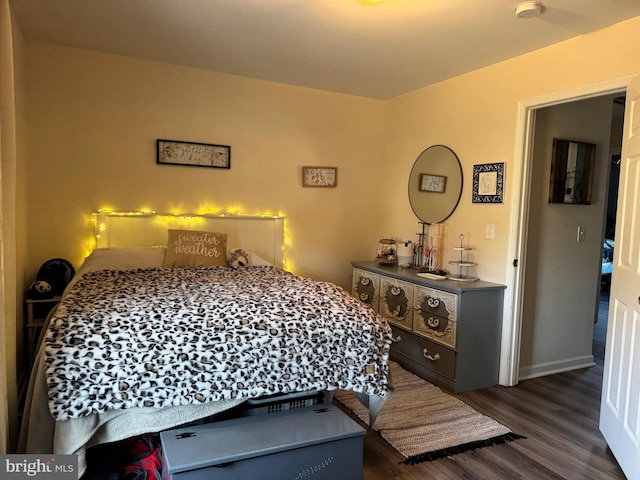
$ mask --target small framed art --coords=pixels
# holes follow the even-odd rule
[[[423,192],[427,192],[444,193],[446,184],[446,176],[427,174],[420,174],[420,181],[419,190]]]
[[[482,164],[473,166],[473,180],[472,203],[503,203],[504,179],[504,163],[493,163],[491,164]]]
[[[337,167],[328,167],[306,166],[302,166],[302,183],[303,187],[337,187]]]
[[[548,203],[581,204],[591,204],[591,199],[594,170],[596,148],[595,144],[565,140],[554,138],[551,165],[549,195]]]
[[[231,147],[225,145],[209,144],[159,139],[157,139],[157,164],[164,164],[194,166],[230,169]]]

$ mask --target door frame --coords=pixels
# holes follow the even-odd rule
[[[528,98],[518,101],[516,123],[516,135],[510,188],[516,201],[511,203],[508,250],[506,271],[507,275],[506,283],[507,287],[503,309],[503,321],[499,384],[506,386],[517,385],[519,377],[520,354],[522,323],[522,308],[524,297],[524,283],[526,264],[526,252],[528,229],[530,193],[531,189],[530,182],[532,163],[532,150],[536,113],[537,109],[569,102],[617,93],[624,93],[628,84],[635,74]]]

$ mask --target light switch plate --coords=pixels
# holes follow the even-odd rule
[[[586,227],[584,226],[578,226],[577,231],[577,242],[583,242],[585,241],[586,233]]]
[[[494,239],[494,224],[486,224],[485,231],[485,239],[489,239],[490,240]]]

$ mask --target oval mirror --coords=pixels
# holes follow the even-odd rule
[[[442,145],[434,145],[423,151],[416,160],[411,171],[408,184],[409,200],[413,211],[420,221],[427,224],[434,224],[444,222],[455,210],[461,197],[463,178],[461,165],[458,158],[452,150]]]

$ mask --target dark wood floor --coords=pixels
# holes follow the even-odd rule
[[[598,429],[607,307],[604,303],[601,308],[603,312],[594,329],[594,354],[597,363],[595,367],[523,381],[515,387],[498,386],[455,395],[477,410],[501,422],[514,432],[527,437],[507,444],[476,450],[432,462],[415,465],[399,464],[404,458],[374,431],[368,431],[364,443],[364,480],[480,479],[484,480],[513,479],[539,480],[544,479],[584,480],[589,479],[607,480],[625,478]]]

